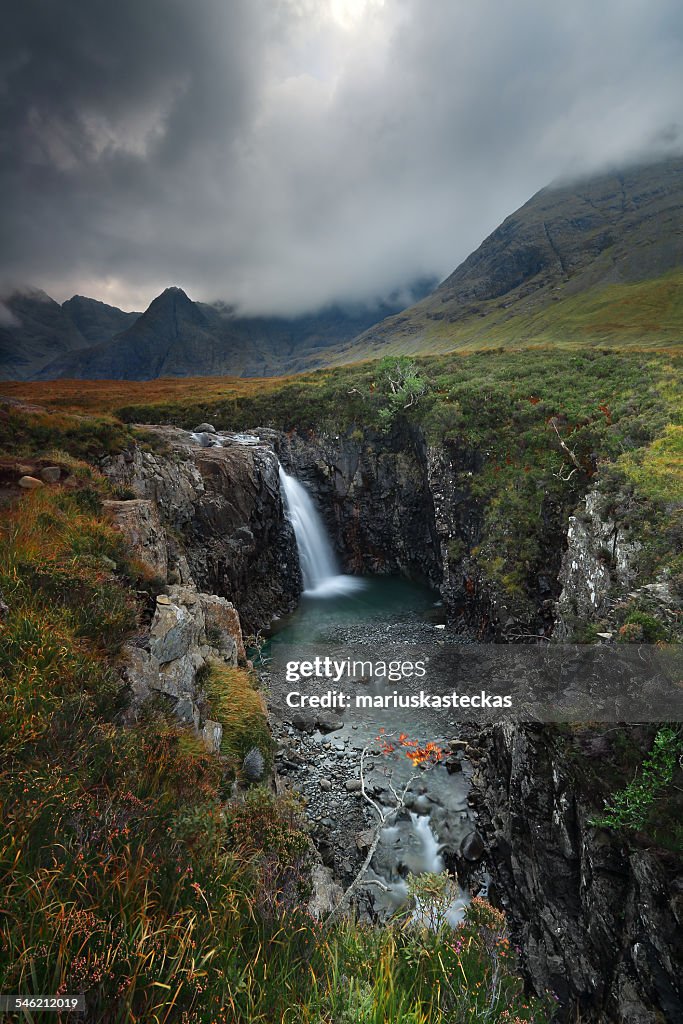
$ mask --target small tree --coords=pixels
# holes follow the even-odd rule
[[[377,390],[386,404],[379,411],[380,420],[389,424],[400,412],[415,407],[428,390],[428,383],[420,374],[415,362],[404,356],[387,356],[380,361],[377,368]]]

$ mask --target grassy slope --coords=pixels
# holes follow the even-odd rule
[[[335,365],[392,353],[402,354],[441,353],[452,351],[473,351],[495,347],[560,346],[608,346],[623,349],[675,349],[683,343],[683,271],[678,270],[654,279],[630,284],[612,284],[591,288],[574,296],[567,285],[557,287],[540,308],[533,296],[519,296],[519,288],[500,299],[480,303],[480,314],[450,323],[439,308],[438,300],[432,295],[414,307],[409,313],[390,318],[381,332],[372,330],[341,350]]]

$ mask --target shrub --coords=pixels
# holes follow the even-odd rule
[[[621,791],[615,794],[606,806],[605,813],[592,819],[592,825],[638,831],[644,827],[655,802],[660,798],[672,783],[674,775],[679,759],[683,753],[683,740],[679,731],[671,727],[666,727],[659,730],[655,737],[651,751],[643,762],[639,775]]]

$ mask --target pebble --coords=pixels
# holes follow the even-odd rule
[[[320,788],[325,792],[331,791],[332,787],[332,783],[327,779],[322,779],[320,782]]]
[[[465,750],[469,745],[466,740],[458,739],[451,739],[448,744],[449,748],[453,751],[461,750]]]
[[[349,792],[361,792],[361,783],[359,779],[351,779],[346,781],[345,785],[345,789]]]

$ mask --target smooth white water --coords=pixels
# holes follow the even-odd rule
[[[301,483],[283,470],[280,465],[279,474],[285,501],[296,539],[305,592],[306,596],[329,597],[351,592],[362,587],[362,581],[356,577],[341,574],[331,545],[319,514],[311,497]]]
[[[382,914],[392,914],[401,909],[409,898],[407,883],[404,876],[408,870],[414,875],[443,873],[445,869],[440,843],[432,827],[429,815],[410,812],[409,816],[401,818],[397,823],[383,829],[378,850],[368,877],[381,881],[385,887],[378,893],[373,891],[375,909]],[[445,911],[445,920],[453,927],[463,920],[465,909],[469,901],[469,895],[455,886],[452,901]],[[433,922],[431,913],[416,899],[412,913],[413,920],[429,928]]]

